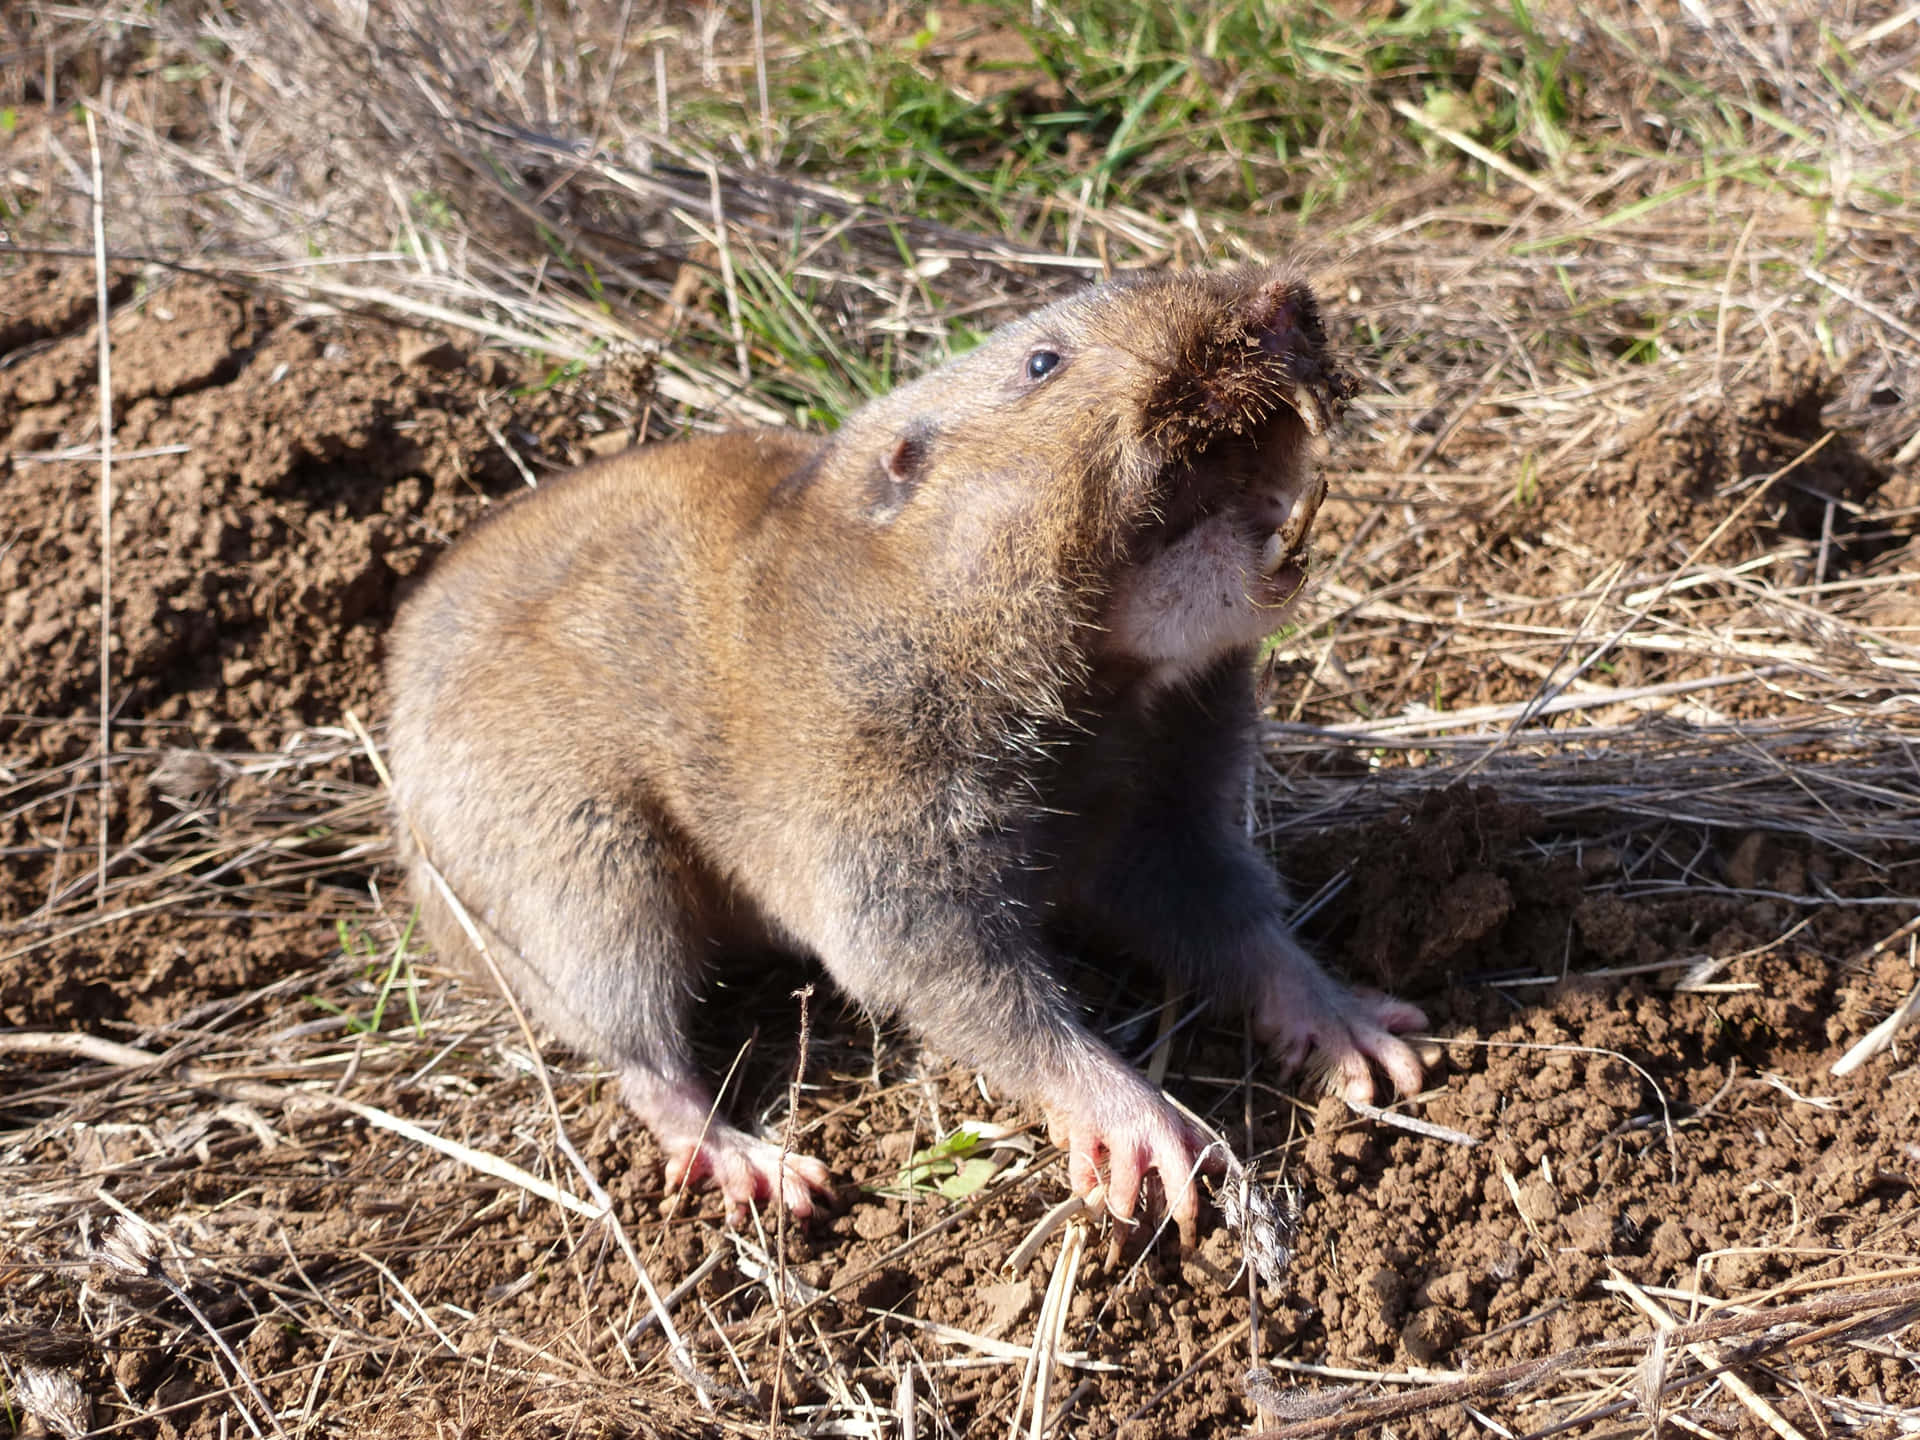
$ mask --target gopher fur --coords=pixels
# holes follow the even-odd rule
[[[641,448],[589,466],[508,505],[449,551],[405,605],[389,641],[396,824],[431,939],[454,951],[468,943],[437,888],[436,867],[528,1010],[571,1044],[614,1066],[628,1102],[667,1149],[672,1181],[712,1180],[735,1211],[772,1196],[804,1215],[827,1172],[712,1117],[712,1091],[688,1050],[689,1016],[708,957],[726,947],[770,944],[814,956],[847,992],[1046,1112],[1077,1187],[1129,1215],[1150,1173],[1183,1226],[1195,1215],[1199,1137],[1166,1099],[1085,1028],[1060,975],[1062,943],[1136,955],[1251,1021],[1285,1068],[1311,1059],[1343,1093],[1370,1097],[1376,1066],[1403,1092],[1419,1085],[1420,1063],[1398,1033],[1424,1023],[1412,1007],[1345,988],[1324,973],[1288,932],[1286,893],[1240,820],[1254,748],[1253,647],[1279,626],[1305,580],[1304,536],[1323,491],[1311,453],[1353,388],[1327,349],[1314,296],[1290,270],[1254,269],[1138,276],[1101,285],[1007,325],[976,350],[866,406],[828,439],[774,430],[710,435]]]

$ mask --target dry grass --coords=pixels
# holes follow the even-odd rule
[[[1400,813],[1437,785],[1485,784],[1543,814],[1545,850],[1618,849],[1621,895],[1709,892],[1798,906],[1911,907],[1920,824],[1920,152],[1920,26],[1895,8],[1577,7],[1450,12],[1373,70],[1374,20],[1303,11],[1280,60],[1308,77],[1284,165],[1207,108],[1139,111],[1152,136],[1086,164],[1036,147],[1013,180],[949,171],[972,111],[833,165],[836,62],[944,94],[981,81],[872,28],[865,10],[811,4],[755,42],[743,14],[706,32],[630,5],[506,12],[395,0],[356,11],[252,0],[208,11],[30,5],[0,32],[10,114],[33,92],[84,104],[106,140],[109,192],[151,199],[108,212],[111,252],[274,290],[304,313],[398,316],[541,357],[560,380],[637,349],[653,359],[656,408],[620,417],[633,431],[833,419],[996,320],[1108,270],[1300,251],[1374,381],[1337,456],[1316,614],[1274,652],[1291,679],[1270,730],[1259,812],[1272,839]],[[537,1099],[544,1063],[486,997],[428,969],[394,903],[362,882],[389,852],[361,738],[329,729],[267,756],[116,749],[115,775],[158,770],[174,817],[106,853],[102,894],[79,843],[40,906],[0,934],[0,962],[145,915],[304,914],[340,920],[340,958],[102,1047],[1,1033],[13,1111],[38,1117],[1,1137],[0,1279],[19,1295],[87,1274],[58,1328],[0,1332],[12,1401],[57,1433],[85,1432],[61,1381],[80,1341],[124,1357],[96,1408],[144,1434],[207,1395],[133,1400],[152,1356],[192,1352],[225,1387],[223,1410],[255,1433],[328,1434],[372,1415],[379,1434],[771,1433],[759,1407],[790,1376],[812,1397],[775,1422],[828,1435],[952,1434],[941,1396],[962,1364],[1024,1367],[1018,1426],[1059,1434],[1097,1365],[1063,1327],[1079,1251],[1067,1244],[1030,1345],[911,1322],[847,1301],[881,1264],[916,1261],[952,1232],[1016,1233],[1038,1157],[860,1271],[809,1290],[766,1236],[730,1235],[713,1253],[766,1290],[759,1308],[640,1294],[641,1259],[558,1151]],[[1278,1437],[1360,1433],[1447,1405],[1505,1404],[1543,1435],[1670,1415],[1713,1376],[1863,1346],[1885,1354],[1916,1315],[1913,1236],[1891,1232],[1877,1253],[1810,1255],[1793,1283],[1750,1294],[1636,1297],[1661,1312],[1644,1333],[1473,1375],[1286,1367],[1326,1382],[1378,1382],[1367,1399],[1248,1387]],[[566,1292],[525,1331],[419,1300],[405,1276],[458,1257],[503,1212],[546,1245],[517,1282]],[[89,186],[58,122],[19,129],[0,189],[8,245],[63,252],[81,237]],[[1874,883],[1791,896],[1732,884],[1700,860],[1713,836],[1764,830],[1858,860]],[[1660,454],[1697,448],[1699,482],[1644,536],[1602,520],[1607,495],[1630,508]],[[0,777],[0,808],[90,805],[92,760]],[[561,1085],[553,1118],[598,1166],[615,1139],[588,1083]],[[1790,393],[1811,365],[1830,377],[1811,426],[1784,430],[1754,399]],[[1906,1418],[1838,1393],[1809,1402],[1842,1433],[1892,1433]],[[1086,24],[1061,30],[1123,95],[1142,84]],[[277,1365],[274,1326],[324,1341],[310,1368]],[[651,1334],[650,1307],[697,1338],[699,1371]],[[374,1244],[329,1222],[330,1206],[392,1217]],[[75,1176],[48,1141],[86,1129],[94,1162]],[[354,1414],[329,1409],[346,1370],[376,1378]],[[834,1053],[831,1084],[866,1104],[856,1054]],[[1511,586],[1467,595],[1454,577],[1467,565],[1496,567]],[[202,1203],[192,1178],[230,1174],[244,1199]],[[1223,1334],[1168,1391],[1246,1343]],[[630,1170],[611,1202],[647,1198]],[[222,1328],[266,1340],[225,1353]]]

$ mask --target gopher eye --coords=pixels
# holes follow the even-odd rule
[[[1062,357],[1055,351],[1042,349],[1030,353],[1026,361],[1026,372],[1028,380],[1037,381],[1044,379],[1061,364]]]

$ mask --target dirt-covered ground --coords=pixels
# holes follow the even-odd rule
[[[513,1037],[482,991],[418,957],[420,1032],[393,998],[379,1034],[365,1024],[403,909],[382,849],[317,860],[292,879],[263,854],[220,854],[222,817],[264,836],[264,781],[225,758],[196,774],[180,752],[271,753],[354,712],[378,720],[381,634],[405,585],[454,535],[525,484],[506,447],[533,471],[576,461],[594,441],[596,404],[583,390],[519,394],[501,359],[376,325],[297,321],[275,302],[198,282],[116,287],[115,708],[121,800],[109,846],[119,902],[94,910],[93,810],[83,804],[98,677],[97,465],[62,456],[88,437],[96,409],[91,274],[38,271],[28,304],[10,306],[0,405],[10,463],[0,501],[8,643],[0,676],[7,775],[0,1023],[89,1033],[208,1065],[248,1036],[246,1077],[292,1081],[301,1063],[380,1075],[373,1104],[525,1166],[542,1165],[541,1109]],[[1351,1372],[1480,1371],[1645,1328],[1617,1285],[1630,1279],[1687,1319],[1690,1296],[1816,1295],[1913,1253],[1920,1081],[1903,1048],[1840,1080],[1828,1068],[1915,983],[1906,945],[1856,961],[1910,910],[1803,903],[1809,893],[1876,898],[1914,880],[1913,856],[1845,857],[1753,833],[1725,835],[1692,860],[1723,892],[1628,900],[1613,892],[1646,836],[1579,850],[1553,846],[1540,814],[1490,788],[1456,787],[1369,822],[1318,827],[1278,855],[1303,895],[1348,876],[1309,928],[1322,953],[1422,1004],[1451,1044],[1413,1113],[1451,1136],[1387,1129],[1253,1075],[1231,1030],[1184,1032],[1173,1041],[1168,1085],[1296,1187],[1303,1210],[1288,1282],[1261,1295],[1259,1353]],[[631,1335],[631,1277],[604,1233],[478,1173],[321,1107],[280,1112],[151,1077],[126,1096],[103,1086],[79,1114],[62,1104],[66,1059],[9,1059],[9,1157],[169,1223],[201,1301],[280,1414],[379,1424],[489,1403],[532,1414],[548,1382],[559,1410],[598,1372],[660,1365],[657,1335]],[[823,997],[794,1135],[843,1182],[830,1214],[784,1243],[794,1276],[828,1295],[792,1320],[843,1348],[892,1355],[957,1430],[990,1429],[1012,1406],[1053,1254],[1008,1274],[1005,1260],[1064,1189],[1058,1164],[988,1189],[955,1224],[952,1201],[879,1194],[938,1124],[1027,1121]],[[1223,1232],[1194,1255],[1088,1252],[1064,1335],[1085,1362],[1054,1389],[1101,1433],[1136,1416],[1142,1434],[1186,1434],[1241,1422],[1249,1303]],[[115,1285],[71,1227],[44,1225],[13,1211],[2,1334],[71,1357],[106,1424],[142,1414],[136,1434],[220,1434],[216,1376],[184,1310],[150,1280]],[[771,1310],[754,1240],[727,1235],[707,1198],[661,1220],[662,1170],[653,1145],[568,1055],[550,1053],[562,1110],[662,1291],[717,1256],[677,1315],[703,1361],[729,1376],[723,1339],[761,1343]],[[798,967],[735,976],[706,1038],[716,1062],[754,1035],[734,1105],[779,1104],[796,1047]],[[1851,1398],[1853,1419],[1920,1405],[1920,1377],[1902,1351],[1865,1345],[1780,1363],[1774,1388],[1814,1426],[1796,1392]],[[1129,1049],[1146,1048],[1156,996],[1088,968],[1087,996]],[[1660,496],[1696,493],[1693,448],[1631,458],[1643,523],[1661,523]],[[1593,525],[1603,485],[1548,498],[1539,526],[1564,522],[1597,548],[1640,546],[1631,528]],[[170,894],[139,842],[188,815],[207,830],[205,855],[160,847],[205,893]],[[338,743],[314,761],[316,815],[374,777]],[[443,1359],[400,1364],[387,1344],[424,1323],[448,1332]],[[789,1367],[787,1404],[847,1406],[816,1366]],[[1462,707],[1527,693],[1497,668],[1445,697]],[[1753,1418],[1726,1397],[1691,1413],[1718,1433],[1745,1433]],[[706,1424],[681,1393],[651,1424],[692,1434]],[[343,960],[337,917],[372,939],[373,959]],[[1784,401],[1757,414],[1818,426],[1818,407]],[[1456,1410],[1398,1433],[1461,1434]],[[311,1295],[325,1296],[327,1327],[291,1318]],[[126,1303],[101,1344],[89,1314]],[[1882,478],[1860,467],[1838,478],[1864,493]],[[1721,962],[1704,982],[1675,987],[1704,958]],[[349,898],[377,885],[381,919]]]
[[[144,1436],[1225,1435],[1888,1437],[1920,1433],[1920,1077],[1909,1027],[1860,1061],[1858,1044],[1920,991],[1920,308],[1914,300],[1910,50],[1894,11],[1799,12],[1716,32],[1686,7],[1560,8],[1553,30],[1402,53],[1321,104],[1283,164],[1235,146],[1228,123],[1308,85],[1211,52],[1165,92],[1193,102],[1126,166],[1112,130],[1019,154],[1046,183],[991,214],[982,195],[999,133],[1077,106],[1146,125],[1157,112],[1138,74],[1064,69],[1052,47],[1099,27],[926,24],[891,7],[816,7],[859,70],[813,114],[786,115],[792,176],[682,152],[643,125],[674,90],[677,144],[704,113],[758,134],[751,32],[670,7],[540,7],[538,24],[580,21],[575,52],[515,13],[438,50],[440,15],[393,0],[344,29],[252,3],[170,35],[77,7],[38,7],[32,82],[0,73],[0,1152],[0,1433]],[[1211,1222],[1194,1252],[1068,1225],[1024,1245],[1068,1191],[1035,1118],[845,1004],[801,961],[732,965],[701,1010],[698,1043],[734,1114],[825,1160],[840,1188],[811,1227],[725,1226],[712,1195],[667,1196],[659,1152],[581,1057],[528,1042],[493,989],[414,941],[381,798],[382,638],[407,587],[465,529],[548,474],[684,425],[828,417],[873,385],[1105,265],[1188,262],[1298,248],[1366,385],[1331,453],[1313,609],[1266,666],[1267,744],[1252,813],[1328,962],[1427,1011],[1437,1058],[1425,1093],[1363,1115],[1261,1065],[1240,1029],[1091,954],[1072,970],[1091,1017],[1298,1209],[1285,1279],[1251,1289],[1232,1236]],[[89,143],[79,112],[31,105],[37,84],[91,97],[108,126],[113,472],[107,784],[101,784],[99,341],[82,204]],[[953,193],[859,132],[867,71],[903,115],[954,104],[978,152]],[[1300,234],[1234,186],[1293,184],[1385,116],[1380,166]],[[1306,47],[1336,81],[1359,33],[1400,41],[1425,11],[1392,5],[1329,9]],[[1474,165],[1472,111],[1527,83],[1569,109]],[[806,185],[837,162],[925,185],[878,212]],[[919,1151],[970,1126],[991,1166],[902,1176]],[[808,54],[773,15],[774,93]],[[636,57],[618,77],[570,67],[619,41]],[[616,160],[548,144],[537,126],[598,136]],[[1089,180],[1056,211],[1054,165]]]

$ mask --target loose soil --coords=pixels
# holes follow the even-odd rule
[[[579,1188],[551,1148],[548,1115],[513,1028],[484,987],[419,958],[420,1040],[398,997],[372,1026],[367,937],[376,981],[403,917],[365,758],[339,729],[347,712],[378,721],[381,638],[403,588],[452,538],[527,481],[625,439],[592,389],[446,338],[293,315],[277,302],[184,278],[115,277],[112,705],[116,724],[113,878],[153,881],[103,922],[93,908],[100,567],[92,274],[51,268],[14,287],[0,314],[0,592],[6,611],[0,662],[0,1026],[88,1033],[215,1067],[246,1036],[247,1075],[291,1085],[308,1059],[366,1103]],[[1713,1297],[1826,1293],[1914,1254],[1920,1077],[1904,1047],[1841,1079],[1828,1068],[1915,985],[1907,945],[1857,960],[1910,910],[1793,901],[1914,891],[1914,856],[1823,852],[1761,833],[1717,837],[1691,863],[1742,891],[1627,900],[1613,891],[1645,844],[1557,845],[1542,816],[1487,789],[1432,791],[1400,814],[1291,839],[1275,859],[1303,895],[1347,877],[1308,929],[1322,955],[1426,1007],[1445,1056],[1413,1113],[1476,1144],[1376,1124],[1248,1067],[1237,1030],[1189,1026],[1172,1040],[1167,1085],[1297,1191],[1302,1212],[1286,1283],[1261,1291],[1256,1331],[1229,1239],[1087,1255],[1064,1335],[1092,1363],[1054,1386],[1074,1435],[1234,1434],[1255,1415],[1239,1381],[1249,1355],[1357,1372],[1481,1371],[1647,1327],[1614,1282]],[[632,1307],[633,1272],[605,1230],[325,1105],[283,1108],[153,1075],[99,1087],[82,1124],[63,1106],[87,1066],[67,1057],[6,1056],[4,1165],[101,1191],[164,1229],[196,1298],[277,1410],[330,1434],[706,1433],[758,1425],[749,1394],[700,1411]],[[701,1366],[765,1400],[856,1409],[847,1374],[887,1407],[908,1377],[957,1433],[1005,1431],[1022,1377],[988,1342],[1029,1343],[1058,1243],[1015,1275],[1003,1263],[1065,1189],[1057,1162],[954,1203],[876,1194],[938,1125],[1030,1120],[820,993],[795,1134],[844,1184],[828,1215],[783,1242],[793,1276],[829,1296],[791,1318],[792,1344],[767,1339],[776,1312],[750,1244],[729,1243],[710,1196],[665,1206],[659,1154],[577,1058],[547,1050],[570,1131],[662,1293],[719,1256],[675,1313]],[[1696,546],[1745,498],[1739,477],[1778,467],[1823,435],[1815,375],[1720,414],[1653,416],[1600,477],[1475,521],[1445,581],[1465,593],[1545,592],[1525,570],[1643,552],[1649,526]],[[157,1282],[112,1275],[89,1256],[116,1217],[103,1200],[83,1234],[51,1200],[0,1238],[0,1355],[64,1364],[84,1374],[98,1424],[142,1436],[229,1435],[221,1372],[187,1311]],[[732,973],[703,1037],[716,1072],[749,1040],[732,1109],[783,1115],[806,969],[784,964]],[[1808,1434],[1842,1422],[1805,1397],[1848,1396],[1853,1435],[1905,1433],[1861,1418],[1874,1407],[1920,1407],[1920,1375],[1895,1347],[1863,1344],[1751,1369],[1748,1378]],[[1820,490],[1855,503],[1893,483],[1834,435],[1783,494],[1729,529],[1729,556],[1824,523]],[[198,887],[176,903],[141,841],[186,816],[280,838],[232,866],[181,862]],[[1076,976],[1095,1014],[1132,1053],[1153,1041],[1153,986],[1090,964]],[[1526,698],[1538,678],[1495,665],[1439,675],[1449,706]],[[1724,1436],[1768,1433],[1722,1390],[1689,1417]],[[1852,538],[1843,524],[1828,564],[1865,566],[1912,531]],[[1400,1425],[1402,1437],[1468,1433],[1456,1409]],[[1333,544],[1359,527],[1359,506],[1328,508]],[[1626,684],[1672,678],[1682,661],[1654,658]],[[273,764],[302,765],[302,789],[277,788]],[[988,1352],[941,1340],[938,1325],[981,1336]]]

